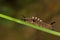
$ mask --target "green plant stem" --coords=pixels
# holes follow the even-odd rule
[[[54,35],[59,36],[60,36],[60,32],[53,31],[45,28],[34,25],[23,21],[22,20],[13,18],[6,15],[0,14],[0,17],[8,20],[16,22],[20,24],[22,24],[35,29],[43,31]]]

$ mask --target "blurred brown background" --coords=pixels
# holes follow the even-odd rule
[[[26,16],[27,17],[36,16],[40,18],[46,22],[46,23],[50,23],[54,21],[57,22],[52,26],[54,26],[56,31],[60,32],[60,0],[0,0],[0,13],[13,17],[18,19],[22,19],[23,18],[22,15]],[[0,40],[60,40],[60,37],[49,34],[41,31],[38,31],[35,29],[27,27],[24,25],[19,24],[5,19],[0,18]]]

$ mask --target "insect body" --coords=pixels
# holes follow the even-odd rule
[[[53,29],[54,30],[52,25],[48,24],[44,22],[42,22],[44,21],[37,17],[32,17],[28,18],[24,17],[23,20],[30,23],[35,24],[35,25],[44,27],[49,29]],[[52,24],[53,24],[53,23],[52,22]]]

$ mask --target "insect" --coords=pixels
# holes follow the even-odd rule
[[[31,16],[33,17],[26,18],[28,17],[24,17],[23,20],[30,23],[34,24],[38,26],[44,27],[48,29],[54,30],[53,26],[51,25],[55,23],[56,22],[53,22],[50,24],[44,22],[44,21],[37,17]]]

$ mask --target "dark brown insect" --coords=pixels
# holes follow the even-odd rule
[[[44,27],[50,29],[54,30],[53,26],[51,25],[55,23],[55,22],[50,23],[52,24],[48,24],[44,22],[42,21],[44,20],[39,19],[41,18],[35,17],[34,16],[29,18],[24,17],[23,20],[30,23],[35,24],[35,25]]]

